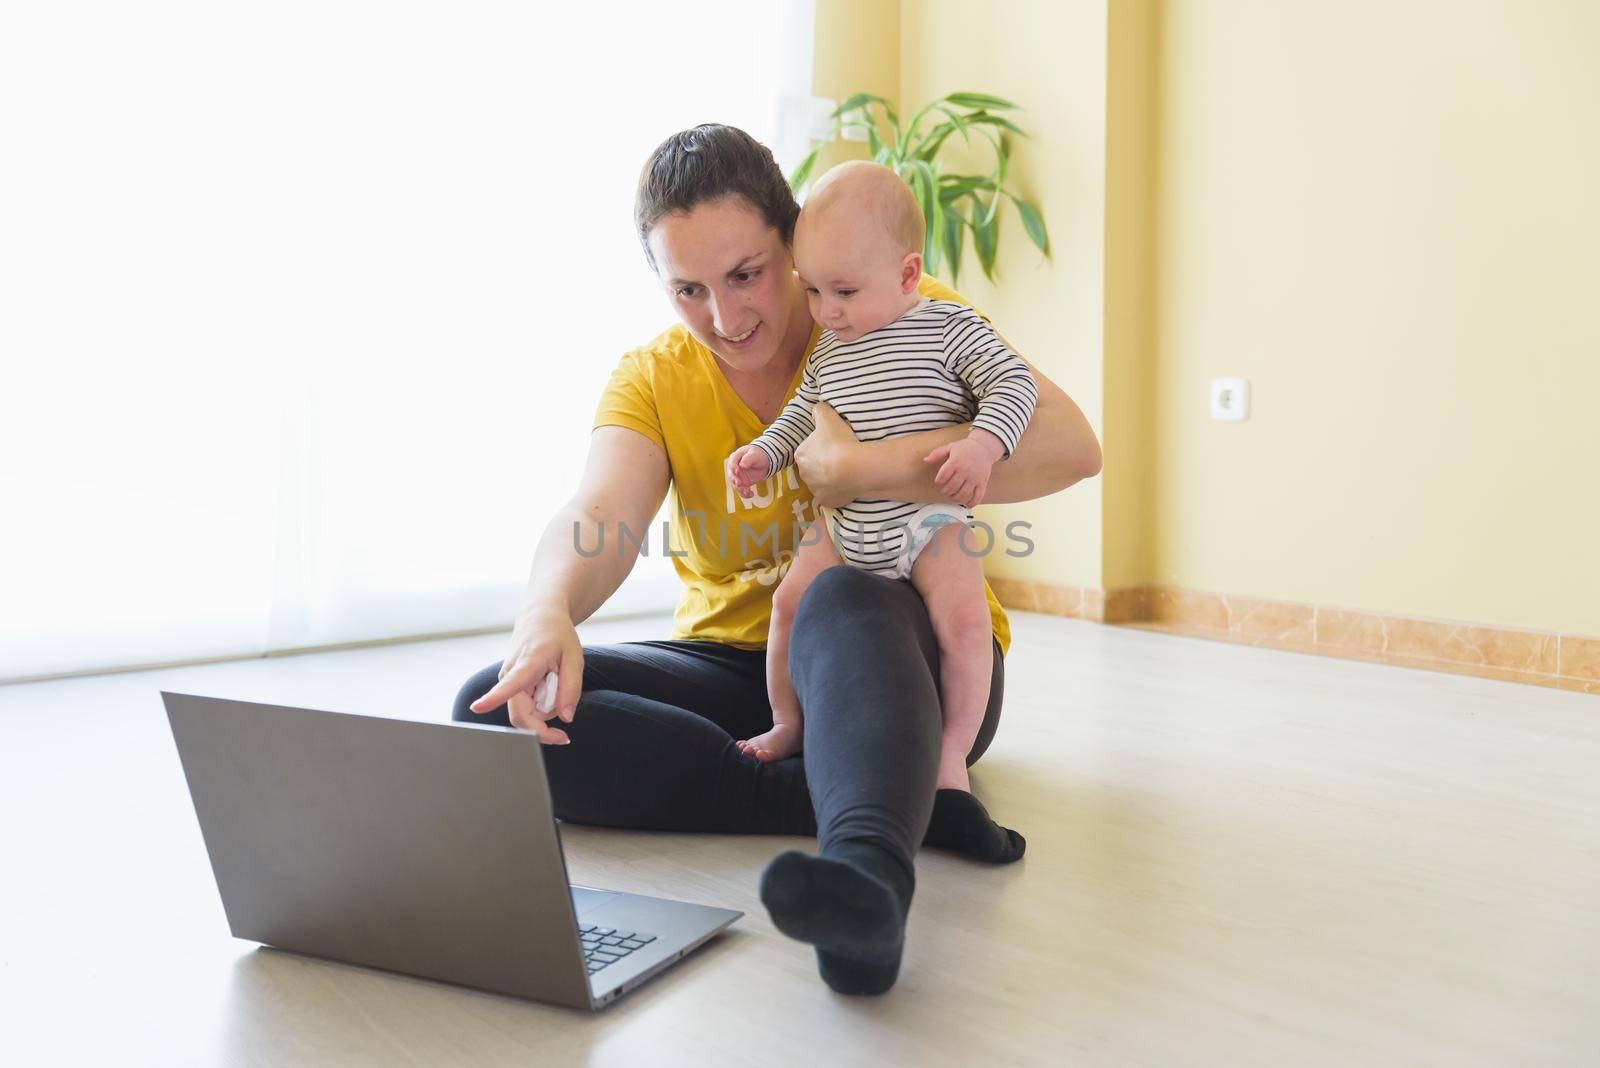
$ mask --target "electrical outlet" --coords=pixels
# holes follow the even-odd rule
[[[1212,380],[1210,390],[1210,415],[1213,420],[1238,422],[1248,419],[1250,408],[1250,385],[1248,380],[1240,377],[1223,377]]]

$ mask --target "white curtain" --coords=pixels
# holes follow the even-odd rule
[[[631,192],[642,160],[668,133],[706,120],[737,124],[774,147],[787,168],[804,152],[813,22],[810,1],[545,6],[525,3],[55,3],[0,7],[0,681],[510,624],[540,529],[579,476],[595,399],[617,357],[673,321],[631,230]],[[676,592],[658,538],[611,610],[670,606]]]

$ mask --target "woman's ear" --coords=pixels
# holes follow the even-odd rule
[[[913,252],[907,254],[902,263],[902,293],[908,295],[916,291],[919,285],[922,274],[923,258],[921,252]]]

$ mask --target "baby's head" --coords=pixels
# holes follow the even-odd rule
[[[891,323],[918,301],[925,223],[918,202],[904,181],[889,169],[871,162],[846,162],[826,172],[813,187],[796,222],[793,244],[794,261],[815,320],[847,342]]]

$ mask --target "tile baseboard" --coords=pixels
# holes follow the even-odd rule
[[[1005,607],[1160,632],[1544,686],[1600,695],[1600,639],[1581,635],[1479,625],[1160,586],[1105,589],[1057,586],[1014,579],[990,578],[991,588]]]

